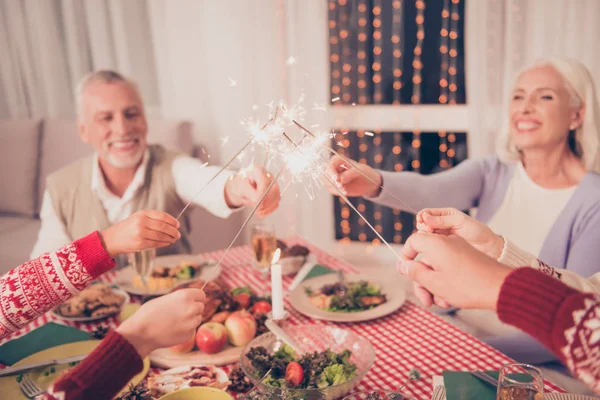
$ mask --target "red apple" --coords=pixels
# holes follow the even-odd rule
[[[195,338],[197,347],[203,352],[209,354],[213,354],[221,351],[227,343],[227,331],[222,324],[215,322],[208,322],[201,325],[197,330]]]
[[[195,343],[195,336],[194,334],[190,340],[180,344],[170,347],[170,349],[178,353],[187,353],[191,351],[194,347]]]
[[[225,322],[225,327],[227,331],[227,335],[230,343],[235,346],[244,346],[248,343],[255,337],[257,328],[256,322],[254,316],[245,310],[241,310],[232,313]]]

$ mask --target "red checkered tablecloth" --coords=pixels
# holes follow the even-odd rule
[[[416,367],[421,373],[421,379],[408,384],[404,391],[419,399],[430,399],[432,394],[432,377],[446,370],[464,371],[475,370],[498,370],[505,364],[513,362],[510,358],[413,303],[407,302],[400,310],[384,318],[360,323],[347,323],[339,326],[353,331],[369,340],[376,350],[376,361],[364,380],[358,385],[357,390],[371,390],[375,389],[394,390],[406,379],[410,370]],[[249,245],[230,249],[222,264],[221,279],[231,287],[250,286],[256,293],[264,293],[270,291],[270,281],[251,266],[252,253]],[[22,330],[6,338],[1,343],[18,337],[50,321],[66,324],[90,332],[102,324],[114,327],[119,323],[114,317],[99,323],[78,323],[66,322],[49,313],[34,321]],[[356,268],[299,238],[295,238],[287,242],[305,245],[316,255],[319,263],[327,267],[348,272],[358,272]],[[330,322],[313,320],[295,311],[286,300],[286,307],[290,314],[289,324],[335,324]],[[203,254],[206,258],[219,259],[222,255],[224,250]],[[550,382],[546,382],[548,392],[563,391]],[[103,280],[111,282],[116,274],[111,272],[104,275]],[[284,280],[284,288],[291,283],[293,277],[287,276]]]

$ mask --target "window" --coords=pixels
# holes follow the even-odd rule
[[[383,170],[400,171],[416,171],[426,174],[452,167],[466,158],[466,95],[464,73],[464,0],[391,0],[330,0],[329,14],[332,114],[337,134],[334,143],[339,151],[351,158]],[[387,241],[402,243],[413,229],[413,217],[409,214],[377,205],[363,199],[349,199]],[[335,198],[336,239],[380,242],[376,235],[341,198]]]

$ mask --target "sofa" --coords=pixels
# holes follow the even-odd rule
[[[40,222],[39,215],[46,178],[49,174],[72,162],[93,152],[91,146],[83,143],[79,138],[75,121],[65,120],[44,119],[42,120],[8,120],[0,121],[0,184],[2,192],[0,196],[0,275],[29,259],[29,255],[37,238]],[[216,217],[199,207],[195,207],[190,213],[192,227],[191,240],[194,252],[198,253],[227,247],[241,225],[242,213],[234,213],[227,221]],[[199,157],[203,155],[201,147],[193,141],[193,123],[186,121],[160,120],[149,121],[148,142],[160,144],[169,149]]]

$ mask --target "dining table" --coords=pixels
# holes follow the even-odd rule
[[[353,391],[395,390],[407,379],[411,370],[416,369],[420,372],[420,378],[407,384],[402,391],[418,399],[431,399],[433,391],[432,379],[446,371],[500,370],[503,365],[514,362],[509,357],[449,323],[426,309],[408,300],[396,311],[384,317],[369,321],[342,323],[312,319],[300,313],[293,308],[286,297],[284,301],[288,315],[287,323],[291,325],[308,324],[334,325],[351,331],[367,339],[375,349],[376,360],[365,377]],[[271,290],[271,280],[252,265],[253,253],[249,244],[231,248],[222,260],[222,268],[219,279],[231,288],[249,286],[256,294],[268,294]],[[119,325],[118,317],[111,317],[97,322],[77,322],[67,321],[52,313],[48,312],[2,340],[0,344],[13,340],[51,322],[71,326],[87,332],[94,332],[100,326],[112,329]],[[298,244],[307,247],[321,265],[329,269],[351,274],[361,272],[359,268],[323,250],[298,236],[286,239],[287,244]],[[223,256],[225,249],[201,254],[203,258],[218,260]],[[115,281],[116,271],[110,271],[102,276],[99,280],[110,283]],[[544,389],[548,392],[563,392],[561,388],[546,380]],[[292,281],[293,275],[283,276],[284,291]],[[151,368],[150,374],[160,373],[161,368]],[[224,366],[225,371],[231,371],[235,364]],[[132,295],[132,302],[141,302],[140,298]],[[8,367],[0,363],[0,368]]]

